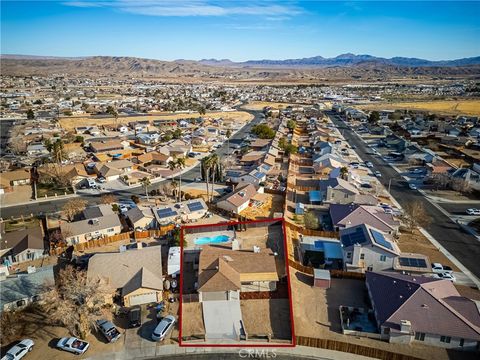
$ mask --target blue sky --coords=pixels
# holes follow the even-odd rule
[[[1,53],[60,56],[79,56],[102,55],[131,56],[168,60],[180,59],[227,58],[237,61],[252,59],[280,59],[316,56],[332,57],[347,52],[388,57],[398,56],[417,57],[435,60],[480,56],[480,2],[473,1],[433,2],[313,1],[211,1],[207,0],[171,1],[163,0],[69,1],[1,1]]]

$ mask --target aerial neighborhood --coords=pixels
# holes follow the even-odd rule
[[[392,104],[385,98],[412,96],[474,97],[479,85],[469,80],[414,82],[397,86],[391,83],[302,85],[166,83],[152,80],[78,76],[2,76],[0,184],[1,216],[0,228],[1,348],[44,357],[67,358],[67,352],[98,358],[115,351],[136,358],[146,354],[173,353],[184,347],[235,346],[323,347],[377,358],[426,359],[469,358],[480,350],[480,270],[478,262],[480,231],[480,114],[445,112]]]

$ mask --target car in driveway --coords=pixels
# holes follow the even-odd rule
[[[470,208],[466,210],[466,214],[469,215],[480,215],[480,209],[472,208]]]
[[[415,184],[411,183],[410,182],[409,187],[411,190],[418,190],[417,186]]]
[[[375,171],[374,174],[376,177],[382,177],[381,173],[379,171]]]
[[[81,340],[75,337],[64,337],[59,340],[56,346],[60,349],[66,351],[79,355],[85,353],[89,347],[90,344],[86,341]]]
[[[118,207],[119,210],[122,214],[128,211],[129,209],[129,207],[128,206],[124,204],[120,204]]]
[[[142,323],[142,314],[141,307],[139,306],[135,306],[130,309],[128,313],[128,317],[129,327],[131,328],[140,327]]]
[[[443,272],[439,273],[435,273],[431,276],[434,278],[450,280],[450,281],[455,282],[456,280],[455,275],[454,277],[453,273],[446,272]]]
[[[366,167],[369,168],[373,168],[373,164],[369,161],[366,161],[365,164]]]
[[[164,317],[156,327],[152,334],[152,340],[155,341],[163,341],[167,335],[173,328],[174,325],[176,321],[175,317],[172,315],[166,315],[168,316]]]
[[[112,322],[103,319],[101,320],[97,320],[96,324],[100,331],[104,336],[110,344],[111,343],[117,341],[121,336],[121,334]]]
[[[432,270],[433,272],[438,273],[453,273],[453,269],[451,267],[437,263],[433,263],[431,264]]]
[[[2,358],[1,360],[15,360],[22,359],[27,353],[33,351],[34,341],[30,339],[24,339],[14,346],[8,350]]]

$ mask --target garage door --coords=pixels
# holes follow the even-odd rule
[[[155,302],[157,301],[157,297],[156,292],[150,292],[152,293],[147,293],[139,295],[133,295],[129,297],[130,302],[130,306],[143,304]]]

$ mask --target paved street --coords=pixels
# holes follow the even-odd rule
[[[480,264],[477,257],[480,253],[480,242],[472,235],[466,232],[448,217],[430,203],[420,192],[407,188],[404,179],[386,162],[380,157],[366,154],[370,151],[365,144],[356,133],[347,126],[343,121],[337,120],[335,116],[331,115],[330,117],[336,126],[340,129],[350,145],[355,145],[357,154],[365,161],[371,161],[374,166],[374,170],[378,170],[382,175],[380,182],[388,188],[388,184],[391,179],[391,187],[390,191],[392,195],[401,206],[416,201],[421,202],[432,221],[426,229],[440,244],[456,258],[469,270],[478,277],[480,277]],[[442,206],[450,211],[462,211],[467,208],[474,207],[472,204],[442,204]]]
[[[23,205],[0,208],[0,217],[4,218],[17,217],[24,215],[26,216],[31,214],[38,215],[47,213],[60,211],[63,205],[71,199],[67,198],[59,198],[58,200],[52,199],[47,201],[37,202],[33,202]],[[245,137],[250,131],[253,126],[262,120],[261,111],[242,110],[253,114],[255,118],[231,137],[230,142],[230,148],[234,144],[238,144],[242,142]],[[141,186],[124,190],[112,191],[111,193],[117,195],[119,199],[130,199],[131,195],[144,195],[144,190]],[[182,182],[189,183],[194,182],[194,179],[201,176],[200,171],[200,164],[182,174]],[[82,194],[81,197],[88,201],[89,205],[99,204],[101,200],[101,195],[94,193],[90,194]],[[215,151],[221,158],[227,156],[228,152],[227,142]],[[159,187],[162,182],[158,182],[149,187],[151,190]]]

